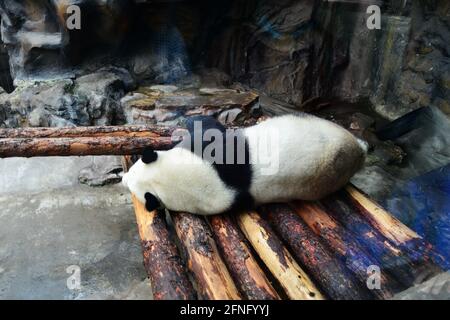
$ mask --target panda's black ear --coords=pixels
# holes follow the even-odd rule
[[[160,207],[160,204],[158,199],[152,194],[148,192],[146,193],[145,194],[145,200],[146,198],[145,206],[147,211],[151,212],[155,210]]]
[[[142,161],[146,164],[149,164],[157,160],[158,156],[158,155],[156,152],[156,151],[149,147],[148,147],[144,149],[142,157]]]

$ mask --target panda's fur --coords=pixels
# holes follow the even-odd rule
[[[182,211],[205,215],[248,209],[256,205],[275,202],[284,202],[295,199],[308,200],[317,200],[343,187],[364,162],[367,146],[343,128],[331,122],[306,114],[283,116],[269,119],[257,125],[240,130],[236,133],[231,133],[213,118],[207,117],[195,118],[187,124],[191,139],[186,139],[176,147],[168,151],[154,151],[148,148],[141,157],[123,177],[123,182],[146,206],[150,212],[162,204],[168,209],[175,211]],[[202,153],[211,142],[202,140],[201,148],[195,149],[193,141],[197,137],[204,134],[209,129],[216,129],[225,137],[231,136],[231,139],[223,139],[224,159],[225,164],[211,163],[210,159],[202,158]],[[244,143],[245,161],[237,164],[236,151],[233,164],[227,164],[225,158],[226,152],[237,147],[240,137]],[[261,145],[269,146],[275,157],[269,157],[268,162],[256,161],[263,156],[271,155]],[[193,121],[200,121],[202,125],[201,131],[196,129]],[[261,144],[261,137],[267,137],[269,142]]]

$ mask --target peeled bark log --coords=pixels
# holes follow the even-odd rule
[[[203,217],[193,215],[186,213],[171,213],[177,234],[181,241],[186,252],[188,261],[188,266],[196,279],[200,297],[213,300],[235,300],[242,299],[219,253],[211,233],[209,227]]]
[[[114,136],[127,137],[170,137],[175,130],[176,129],[164,128],[160,126],[142,126],[135,125],[131,126],[101,126],[79,127],[69,127],[57,128],[53,127],[27,128],[4,129],[0,129],[0,139],[13,138],[68,138],[91,137],[110,137]]]
[[[307,272],[327,295],[330,298],[336,300],[350,300],[373,299],[372,295],[366,287],[360,285],[354,277],[328,248],[322,243],[320,239],[288,205],[284,204],[274,204],[263,207],[264,217],[267,217],[277,232],[290,247],[295,257],[304,267]]]
[[[196,299],[196,294],[190,281],[187,276],[187,271],[183,264],[175,243],[171,240],[165,219],[164,213],[156,211],[148,212],[143,204],[132,194],[132,199],[135,211],[141,241],[144,259],[144,266],[151,282],[154,299],[159,300],[189,300]],[[124,158],[124,169],[127,170],[131,164],[129,159]]]
[[[359,244],[363,247],[380,263],[381,267],[389,273],[405,287],[408,288],[422,281],[424,274],[430,274],[427,276],[432,276],[438,274],[440,269],[433,265],[424,261],[414,261],[397,246],[385,237],[365,219],[357,211],[348,201],[344,201],[346,197],[343,191],[336,194],[332,195],[321,201],[322,204],[330,215],[348,229],[355,237]]]
[[[241,229],[267,267],[278,281],[283,288],[290,299],[301,300],[321,300],[325,298],[316,287],[308,276],[297,263],[273,231],[267,222],[262,219],[256,212],[250,212],[248,213],[243,213],[237,216],[238,223]]]
[[[356,277],[360,281],[362,285],[366,284],[369,277],[368,272],[371,266],[379,266],[378,262],[369,256],[357,243],[353,236],[325,212],[317,203],[305,202],[296,202],[293,204],[296,211],[300,216],[313,231],[322,238],[325,243],[344,261],[347,267]],[[382,271],[380,277],[380,289],[376,289],[371,291],[375,296],[381,299],[386,299],[391,297],[402,289],[400,285],[393,279]]]
[[[392,243],[399,250],[406,254],[412,262],[425,265],[422,269],[427,273],[436,274],[443,270],[438,266],[444,265],[444,258],[435,252],[432,245],[428,243],[414,231],[410,229],[376,203],[371,200],[361,192],[352,186],[348,186],[345,190],[347,194],[349,202],[355,209],[365,220],[369,221],[372,226]],[[419,281],[423,281],[428,275],[424,274]]]
[[[277,293],[272,286],[264,273],[253,256],[244,237],[239,229],[228,215],[217,215],[209,218],[209,220],[216,242],[229,269],[234,279],[236,284],[245,298],[252,300],[269,300],[280,299]]]
[[[105,137],[90,137],[68,138],[46,138],[30,139],[28,138],[0,139],[0,158],[15,157],[35,157],[58,156],[76,156],[99,155],[129,155],[142,153],[146,147],[151,147],[158,150],[166,150],[173,147],[173,143],[170,137],[152,136],[154,137],[135,137],[107,136]]]

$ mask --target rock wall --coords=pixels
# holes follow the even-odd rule
[[[342,3],[304,0],[266,0],[262,1],[248,1],[246,5],[236,2],[223,22],[220,35],[212,35],[212,43],[208,56],[210,65],[226,70],[237,80],[259,89],[274,97],[301,108],[318,98],[337,98],[348,101],[355,101],[369,98],[379,112],[389,119],[396,118],[419,107],[435,104],[449,115],[449,83],[450,5],[446,0],[426,1],[373,1],[381,6],[382,19],[381,30],[369,30],[365,24],[369,16],[366,11],[368,5],[350,1]],[[214,55],[218,50],[222,55]]]
[[[356,1],[332,2],[313,0],[298,0],[194,1],[79,0],[2,0],[0,4],[2,23],[1,35],[9,54],[12,75],[15,80],[72,79],[94,72],[103,67],[112,65],[127,69],[133,79],[139,83],[158,84],[172,84],[182,80],[195,81],[192,77],[199,69],[212,68],[219,69],[230,75],[232,79],[300,109],[315,109],[317,99],[337,99],[354,102],[363,99],[371,101],[379,112],[389,119],[393,119],[419,107],[433,104],[450,114],[450,66],[449,59],[450,41],[449,2],[445,0],[423,1],[419,0],[387,1],[375,0],[382,8],[381,30],[369,30],[366,25],[368,4],[360,4]],[[82,30],[68,30],[65,23],[67,6],[78,4],[82,11]]]

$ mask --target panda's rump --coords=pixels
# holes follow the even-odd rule
[[[311,200],[316,200],[342,187],[359,168],[364,157],[364,152],[355,138],[344,129],[330,122],[311,116],[300,117],[294,116],[286,116],[267,121],[257,126],[249,128],[245,132],[249,144],[253,175],[252,185],[250,191],[256,203],[264,203],[296,199]],[[268,136],[268,151],[262,150],[260,140],[263,135]],[[270,163],[259,162],[255,157],[265,158],[260,153],[270,153]]]

